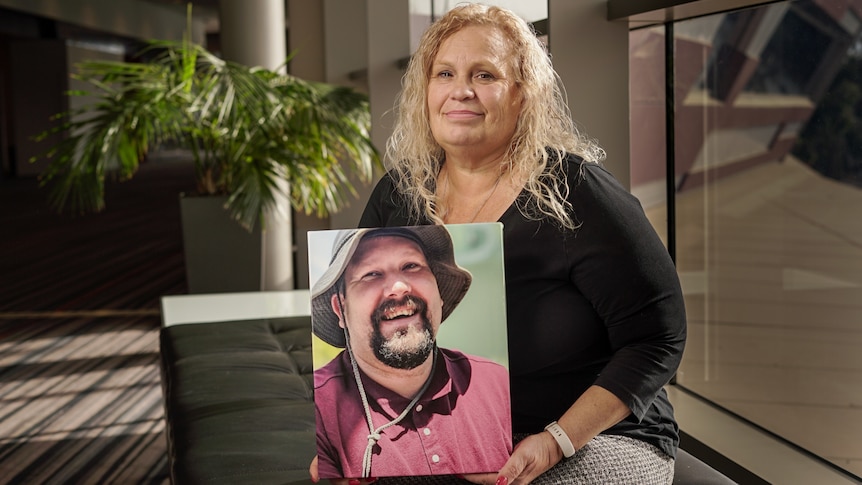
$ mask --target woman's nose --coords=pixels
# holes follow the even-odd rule
[[[470,78],[460,77],[455,80],[452,91],[451,95],[453,99],[467,99],[471,98],[475,95]]]

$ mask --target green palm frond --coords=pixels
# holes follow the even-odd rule
[[[68,136],[45,151],[44,156],[51,161],[41,180],[52,187],[51,200],[55,207],[80,212],[104,209],[104,183],[110,173],[128,179],[136,173],[139,164],[148,151],[169,141],[190,150],[194,161],[200,193],[228,195],[228,206],[236,220],[251,228],[274,203],[282,179],[288,181],[291,202],[297,210],[324,215],[344,207],[355,192],[349,174],[356,174],[360,180],[367,181],[381,161],[370,139],[370,113],[367,97],[350,89],[307,81],[261,68],[251,68],[223,60],[198,45],[188,42],[154,41],[145,48],[146,63],[93,61],[80,64],[77,78],[89,85],[89,91],[69,92],[70,96],[91,96],[96,102],[58,117],[57,125],[36,137],[40,140],[62,131]]]

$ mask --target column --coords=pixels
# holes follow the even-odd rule
[[[220,0],[220,29],[222,52],[225,59],[251,66],[259,66],[273,70],[278,69],[284,72],[284,63],[287,58],[285,12],[284,0]],[[291,209],[286,181],[281,182],[282,195],[277,197],[275,207],[264,215],[264,230],[262,234],[261,291],[294,289],[293,264],[294,251],[292,234]]]

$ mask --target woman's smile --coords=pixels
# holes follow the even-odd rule
[[[478,118],[483,114],[468,110],[453,110],[445,113],[447,117],[453,120],[472,120]]]

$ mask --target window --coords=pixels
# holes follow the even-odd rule
[[[681,21],[673,23],[674,103],[674,182],[675,254],[687,304],[689,339],[677,384],[857,477],[862,477],[862,307],[862,47],[859,37],[862,0],[841,2],[797,0]],[[665,162],[665,150],[645,141],[663,139],[664,86],[654,81],[663,68],[657,61],[664,39],[664,28],[632,30],[630,55],[633,191],[646,201],[647,212],[660,213],[668,201],[648,197]],[[662,235],[664,218],[657,214],[652,220]]]

